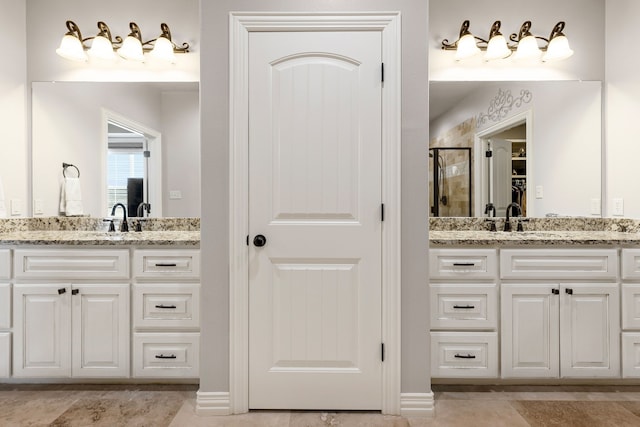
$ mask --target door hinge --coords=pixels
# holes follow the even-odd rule
[[[385,344],[383,343],[381,343],[381,361],[384,362],[385,360]]]
[[[381,206],[381,221],[384,221],[385,215],[384,203],[382,203]]]
[[[143,157],[148,158],[150,158],[150,154],[151,154],[149,150],[145,150],[144,152],[143,150]]]
[[[381,82],[384,82],[384,63],[381,63]]]
[[[491,158],[492,156],[492,150],[487,150],[485,153],[485,157],[487,158]]]

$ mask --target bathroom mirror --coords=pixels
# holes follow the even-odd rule
[[[601,216],[601,198],[602,109],[601,82],[558,81],[514,82],[430,82],[430,179],[429,186],[432,216],[466,216],[504,215],[507,205],[513,201],[518,201],[527,217],[561,216]],[[462,150],[452,150],[461,147],[469,147],[471,152],[466,158]],[[432,155],[434,148],[438,148],[438,158]],[[487,209],[490,202],[496,210]],[[437,201],[434,197],[435,188],[438,194]]]
[[[144,186],[151,207],[149,215],[155,217],[200,217],[200,174],[199,83],[181,82],[138,82],[116,83],[94,82],[33,82],[32,87],[32,168],[33,216],[58,216],[60,211],[61,186],[65,175],[75,177],[79,170],[83,214],[102,218],[110,212],[109,200],[113,200],[113,180],[107,178],[108,171],[114,169],[114,163],[125,161],[125,165],[117,170],[120,174],[135,169],[146,176]],[[141,166],[132,158],[148,156],[148,165]],[[78,168],[68,168],[63,176],[63,163],[71,164]],[[137,142],[131,135],[142,134],[142,142]],[[114,147],[119,147],[118,156],[114,156]]]

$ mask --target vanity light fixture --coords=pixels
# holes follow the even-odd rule
[[[161,23],[161,34],[155,39],[143,42],[140,29],[134,21],[129,24],[131,32],[125,40],[122,46],[118,51],[119,55],[126,59],[138,61],[143,61],[144,57],[143,53],[148,51],[150,56],[172,63],[176,63],[175,53],[183,53],[188,52],[189,47],[188,43],[183,43],[182,46],[177,46],[172,40],[170,29],[166,23]]]
[[[175,63],[175,53],[185,53],[189,51],[189,46],[186,42],[179,46],[172,41],[170,29],[166,23],[161,24],[161,34],[155,39],[143,42],[140,29],[136,23],[132,22],[129,25],[131,31],[124,41],[120,36],[112,37],[109,27],[102,21],[98,22],[99,33],[95,37],[83,38],[79,28],[73,21],[67,20],[66,25],[69,31],[65,34],[56,53],[65,58],[77,61],[85,61],[90,57],[111,60],[116,58],[115,50],[124,59],[142,62],[144,58],[144,53],[149,51],[149,55],[171,63]],[[91,41],[90,45],[85,42]]]
[[[482,51],[485,51],[484,59],[488,61],[505,58],[511,56],[516,60],[531,59],[541,59],[545,62],[569,58],[573,53],[569,46],[568,40],[563,33],[565,22],[561,21],[555,25],[548,39],[531,33],[531,21],[526,21],[522,24],[518,33],[512,33],[509,38],[510,44],[500,32],[501,22],[496,20],[491,27],[488,40],[475,36],[469,31],[470,21],[466,20],[462,23],[458,39],[451,43],[445,38],[442,42],[442,50],[456,50],[455,60],[462,60],[476,55]],[[538,46],[538,39],[545,43],[542,47]]]
[[[114,44],[109,27],[104,22],[100,21],[97,24],[100,31],[93,39],[92,45],[88,51],[89,57],[107,60],[112,60],[116,59],[114,51]],[[116,43],[121,45],[122,41],[120,36],[116,36]]]

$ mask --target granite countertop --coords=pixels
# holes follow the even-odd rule
[[[504,232],[500,231],[495,232],[476,230],[466,230],[464,231],[429,231],[429,241],[431,246],[468,245],[480,246],[497,245],[531,246],[540,245],[561,245],[584,246],[598,245],[617,246],[634,246],[640,244],[640,233],[634,232],[602,231],[560,231],[548,230],[544,231]]]
[[[32,230],[30,231],[12,231],[0,233],[0,245],[83,245],[114,246],[125,245],[148,246],[165,245],[198,246],[200,242],[200,231],[153,231],[131,232],[81,231],[58,230],[54,231],[44,230]]]

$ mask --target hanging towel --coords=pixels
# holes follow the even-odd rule
[[[83,208],[80,183],[79,178],[73,177],[65,177],[62,183],[60,199],[60,213],[69,216],[76,216],[83,215]]]
[[[1,176],[0,179],[0,218],[6,218],[7,214],[6,209],[5,198],[3,185]]]

